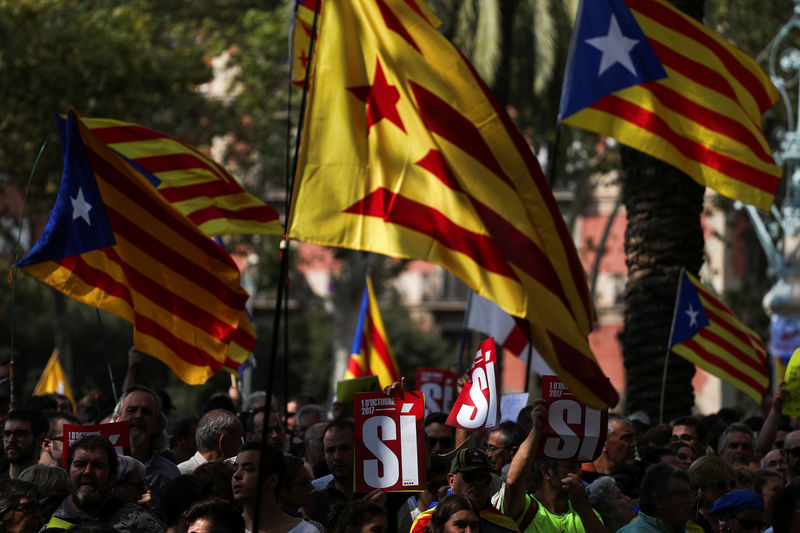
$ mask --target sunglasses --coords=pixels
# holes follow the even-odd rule
[[[437,444],[444,448],[452,448],[454,445],[454,439],[450,437],[437,438],[433,437],[427,437],[428,446],[431,448],[436,448]]]
[[[757,529],[758,532],[763,531],[766,525],[766,523],[762,521],[757,521],[740,518],[734,518],[740,525],[742,529],[748,530]]]
[[[483,484],[489,484],[491,481],[491,473],[484,471],[470,471],[466,472],[462,472],[460,473],[463,479],[467,484],[471,484],[477,482]]]
[[[795,447],[790,449],[786,449],[784,450],[792,455],[792,456],[796,457],[800,457],[800,447]]]
[[[732,490],[736,487],[737,483],[737,479],[731,479],[727,480],[719,480],[711,481],[706,484],[712,485],[718,490],[723,490],[728,489]]]

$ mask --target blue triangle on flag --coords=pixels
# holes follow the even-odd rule
[[[692,338],[702,329],[709,325],[709,320],[706,314],[698,293],[690,279],[683,273],[681,277],[679,300],[677,306],[673,328],[673,333],[670,342],[670,346],[676,345]]]

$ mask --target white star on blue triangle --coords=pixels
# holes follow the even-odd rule
[[[672,336],[670,340],[670,346],[681,343],[693,337],[702,329],[709,325],[709,320],[706,314],[698,293],[694,286],[684,272],[681,276],[680,288]]]

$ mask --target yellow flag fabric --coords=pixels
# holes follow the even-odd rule
[[[34,389],[33,395],[42,395],[52,393],[64,394],[75,407],[75,401],[68,381],[58,358],[58,350],[54,349],[37,384]]]
[[[467,61],[438,31],[416,2],[400,0],[324,0],[319,38],[312,62],[312,77],[317,81],[310,94],[290,215],[289,236],[297,240],[429,261],[450,270],[478,294],[496,302],[502,309],[525,322],[537,350],[583,403],[600,408],[616,404],[618,396],[594,358],[586,339],[595,317],[581,263],[557,205],[529,146]]]

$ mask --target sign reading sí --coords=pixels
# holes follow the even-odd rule
[[[560,460],[586,462],[595,460],[602,451],[607,434],[608,414],[607,410],[599,410],[587,407],[579,403],[563,383],[555,376],[544,375],[542,379],[543,396],[547,413],[537,454],[535,460]]]
[[[381,489],[387,492],[398,491],[422,491],[426,485],[424,428],[424,397],[420,391],[397,391],[390,396],[380,392],[356,394],[354,398],[355,452],[355,492],[366,492],[376,489]]]
[[[452,406],[455,395],[457,375],[452,372],[444,370],[431,368],[423,368],[421,367],[416,369],[416,384],[418,389],[424,394],[425,400],[425,415],[436,412],[448,412]]]
[[[446,424],[471,431],[493,427],[498,424],[499,416],[499,399],[496,380],[496,354],[494,338],[489,338],[481,343],[476,354],[473,365],[469,371],[472,382],[465,384],[454,405],[450,412]]]
[[[99,435],[109,440],[116,450],[118,455],[130,455],[131,451],[129,425],[128,421],[122,421],[102,424],[88,425],[78,425],[64,424],[63,429],[63,447],[62,466],[66,468],[69,449],[74,443],[82,437],[88,435]]]

